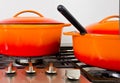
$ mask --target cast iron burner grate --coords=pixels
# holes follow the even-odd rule
[[[37,62],[38,63],[33,64],[35,63],[32,64],[38,68],[45,68],[48,64],[52,62],[56,68],[74,68],[74,64],[73,66],[70,62],[71,59],[73,62],[79,62],[74,56],[73,52],[73,48],[69,46],[65,47],[61,47],[60,49],[60,53],[59,53],[52,55],[37,57],[15,57],[11,56],[13,57],[5,55],[0,55],[0,68],[3,69],[8,66],[8,65],[10,62],[14,62],[13,66],[16,66],[18,68],[24,68],[29,65],[27,64],[29,63],[20,63],[20,60],[26,60],[31,61],[33,60]]]
[[[81,62],[82,63],[76,63],[72,62],[73,65],[75,65],[75,67],[79,68],[81,70],[81,74],[85,76],[87,79],[93,83],[120,83],[120,72],[112,71],[100,68],[87,65]]]

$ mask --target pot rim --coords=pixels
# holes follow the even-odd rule
[[[100,34],[88,33],[84,35],[80,35],[80,33],[76,31],[71,31],[73,32],[65,32],[62,34],[75,37],[79,37],[82,38],[80,37],[85,38],[100,38],[111,39],[115,39],[120,40],[120,35],[118,34],[119,35],[113,34]]]

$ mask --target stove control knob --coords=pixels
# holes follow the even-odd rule
[[[80,77],[80,69],[69,69],[65,71],[65,74],[68,79],[74,80],[78,80]]]

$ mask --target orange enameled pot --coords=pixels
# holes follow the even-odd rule
[[[90,65],[99,67],[104,68],[109,70],[120,71],[120,64],[119,66],[120,60],[120,33],[119,20],[109,20],[107,19],[115,18],[119,18],[119,16],[115,15],[113,16],[109,16],[104,19],[101,21],[97,23],[90,25],[86,27],[87,33],[84,35],[82,35],[78,32],[67,32],[63,34],[67,35],[71,35],[73,40],[73,45],[74,53],[77,59],[85,63]]]
[[[57,7],[59,12],[71,22],[76,28],[79,32],[67,32],[63,34],[67,35],[71,35],[73,40],[73,47],[74,53],[76,57],[79,60],[85,63],[90,65],[107,69],[111,70],[120,71],[120,64],[119,66],[120,60],[120,33],[119,20],[108,20],[115,17],[120,18],[120,17],[115,15],[116,16],[110,16],[105,18],[101,21],[97,23],[90,25],[85,29],[72,15],[63,5],[60,5]]]
[[[22,56],[26,57],[39,56],[49,55],[58,53],[59,51],[61,36],[62,28],[66,26],[68,26],[71,24],[67,24],[59,22],[55,20],[43,17],[44,16],[35,11],[31,10],[25,10],[16,14],[13,18],[7,19],[0,21],[0,53],[5,55],[12,56]],[[30,13],[36,14],[39,16],[19,16],[20,14],[27,13],[25,12]]]
[[[99,67],[111,70],[120,71],[120,35],[116,35],[104,34],[89,34],[81,35],[77,32],[65,32],[67,33],[63,33],[67,35],[72,35],[73,43],[73,45],[74,53],[77,59],[85,63],[90,65]]]

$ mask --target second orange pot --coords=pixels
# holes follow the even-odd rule
[[[63,34],[67,35],[71,35],[73,40],[73,45],[74,53],[77,59],[85,63],[90,65],[99,67],[104,68],[109,70],[120,71],[120,64],[119,66],[120,60],[120,35],[112,35],[108,34],[110,35],[100,34],[91,34],[81,35],[77,32],[67,32]]]

